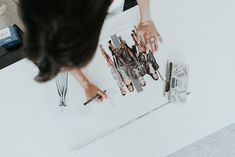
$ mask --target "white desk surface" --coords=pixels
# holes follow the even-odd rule
[[[170,105],[131,125],[84,148],[71,153],[62,139],[56,124],[58,118],[63,122],[63,117],[58,111],[57,95],[55,85],[53,81],[42,85],[33,81],[33,76],[36,76],[36,69],[28,60],[23,60],[0,71],[0,93],[1,97],[0,124],[1,125],[0,136],[1,156],[38,156],[67,156],[71,155],[84,157],[97,156],[107,157],[112,156],[131,156],[140,157],[144,156],[155,157],[162,157],[173,152],[234,122],[235,122],[235,102],[233,98],[233,90],[235,77],[233,67],[235,68],[233,38],[235,34],[234,28],[235,22],[233,18],[235,4],[232,0],[218,1],[207,0],[187,1],[163,1],[157,0],[152,2],[152,16],[156,24],[164,39],[164,45],[162,45],[158,53],[158,57],[163,59],[158,61],[162,64],[166,58],[178,61],[187,62],[190,66],[190,87],[191,95],[189,96],[188,103],[183,105]],[[113,127],[112,121],[118,124],[152,108],[154,105],[165,101],[165,99],[155,100],[155,94],[160,96],[158,88],[162,87],[160,82],[152,82],[153,86],[149,87],[135,99],[134,94],[120,100],[114,107],[91,105],[87,112],[75,104],[82,102],[83,92],[72,77],[70,80],[70,90],[68,94],[68,100],[71,104],[71,110],[65,115],[66,119],[64,122],[68,127],[75,126],[73,129],[77,130],[76,124],[84,127],[88,124],[94,124],[94,118],[100,117],[97,122],[103,122],[97,130],[102,131],[102,127]],[[133,9],[119,16],[123,18],[109,19],[106,22],[102,32],[101,39],[103,39],[125,26],[122,22],[129,23],[136,23],[138,20],[138,14],[137,9]],[[106,85],[103,80],[109,78],[110,76],[95,75],[94,69],[100,60],[95,58],[86,70],[89,77],[96,83],[105,88],[109,84],[114,84],[110,81]],[[82,119],[77,118],[78,110],[85,114]],[[108,70],[103,60],[100,67],[107,71]],[[93,115],[92,119],[87,119],[88,115]],[[80,123],[84,120],[91,123]],[[113,117],[107,120],[106,117]],[[76,112],[72,108],[77,108]],[[144,100],[148,102],[143,104]],[[89,130],[90,135],[93,132]],[[67,115],[71,115],[70,119]]]

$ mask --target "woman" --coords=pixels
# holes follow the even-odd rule
[[[41,82],[45,82],[55,77],[60,71],[70,71],[78,81],[85,91],[87,98],[88,99],[98,94],[102,96],[102,100],[106,98],[106,94],[91,82],[87,78],[80,69],[88,64],[94,55],[97,47],[100,31],[112,0],[66,0],[68,1],[60,0],[37,1],[37,3],[33,0],[19,0],[20,11],[25,27],[25,41],[24,54],[29,59],[39,68],[39,73],[35,78],[36,81]],[[149,0],[138,0],[141,18],[138,28],[138,35],[143,36],[148,47],[154,52],[158,50],[158,41],[162,41],[160,34],[158,33],[150,16],[149,4]]]

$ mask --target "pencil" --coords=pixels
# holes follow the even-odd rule
[[[100,94],[96,94],[96,96],[95,96],[84,103],[84,107],[85,106],[94,100],[98,98],[101,98],[101,95]],[[108,91],[106,90],[102,91],[105,93]]]

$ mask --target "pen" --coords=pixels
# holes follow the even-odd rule
[[[100,94],[96,94],[96,96],[95,96],[87,101],[87,102],[84,103],[84,107],[85,106],[94,100],[98,98],[101,98],[101,95]],[[106,90],[102,91],[105,93],[108,91]]]

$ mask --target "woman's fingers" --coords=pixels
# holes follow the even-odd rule
[[[152,52],[154,52],[155,53],[157,49],[155,48],[157,48],[156,45],[156,38],[155,37],[151,37],[150,39],[150,43]]]
[[[142,31],[137,31],[137,40],[139,43],[141,39],[144,34]]]
[[[147,50],[147,51],[150,50],[155,53],[157,51],[158,47],[158,40],[155,34],[156,33],[145,33],[144,38]],[[152,36],[149,34],[154,34]]]
[[[155,47],[156,51],[158,51],[159,45],[158,41],[155,42]]]
[[[107,99],[107,97],[106,93],[100,90],[98,90],[97,93],[98,94],[100,95],[100,99],[103,101],[105,99]]]
[[[156,33],[157,38],[161,44],[162,42],[163,44],[163,40],[159,32],[157,31],[156,30],[157,35]]]
[[[144,35],[144,39],[146,46],[147,51],[151,50],[151,44],[150,39],[150,35],[147,31]]]

